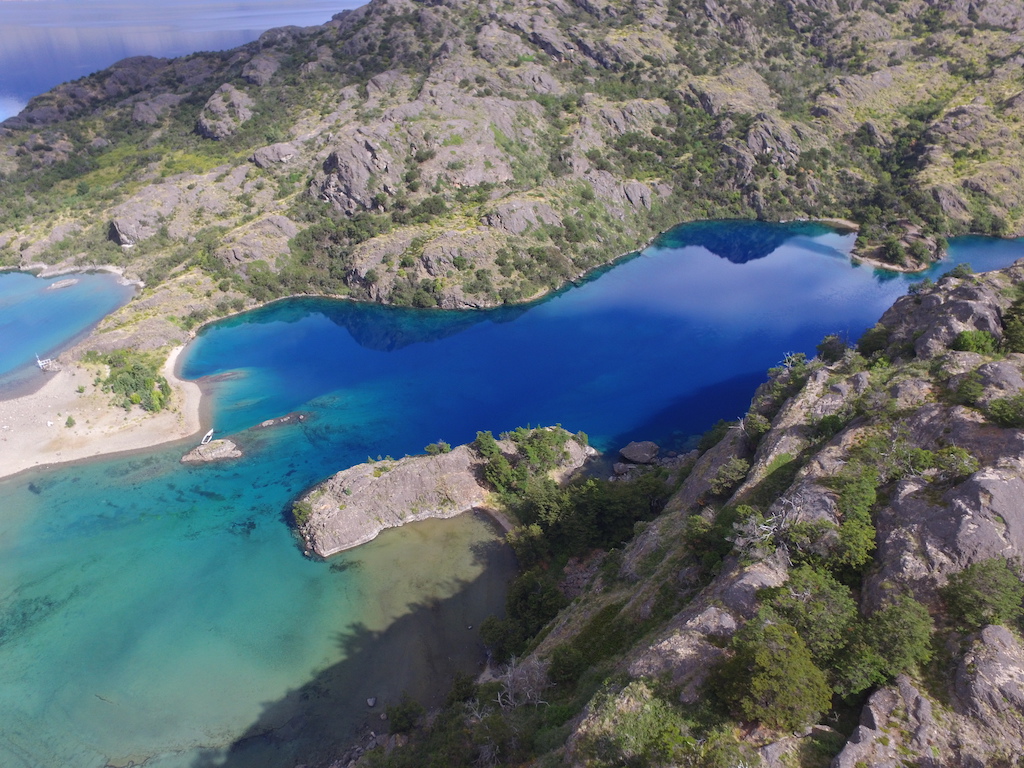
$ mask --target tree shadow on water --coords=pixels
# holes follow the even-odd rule
[[[456,582],[448,597],[408,605],[408,611],[380,633],[356,623],[337,637],[344,659],[318,673],[313,679],[276,701],[265,703],[260,717],[225,750],[211,750],[195,758],[191,768],[280,768],[301,764],[316,766],[340,757],[358,736],[369,732],[386,733],[389,725],[379,717],[387,705],[399,702],[404,692],[428,707],[442,704],[454,673],[478,674],[486,657],[477,630],[483,619],[503,606],[506,583],[516,568],[512,550],[496,541],[493,546],[474,546],[474,560],[483,565],[483,572],[473,580]],[[371,709],[366,702],[373,697],[377,700]]]

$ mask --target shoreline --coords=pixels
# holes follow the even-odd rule
[[[109,394],[100,392],[92,383],[92,375],[78,363],[65,363],[66,369],[50,375],[40,383],[26,381],[7,396],[0,394],[0,480],[27,470],[145,450],[199,436],[210,419],[209,402],[198,383],[179,379],[176,368],[183,345],[172,349],[161,371],[174,391],[174,407],[170,410],[150,415],[136,408],[128,412],[109,404]],[[33,273],[40,277],[95,271],[115,273],[126,283],[142,287],[142,282],[125,279],[123,268],[107,265],[69,266],[34,264],[9,270]],[[359,302],[351,297],[326,294],[295,294],[274,298],[219,317],[210,318],[189,330],[189,340],[194,339],[206,326],[289,299],[317,298]],[[632,250],[569,280],[561,288],[543,290],[520,304],[529,305],[585,280],[650,246],[666,231],[655,233],[640,249]],[[857,231],[859,225],[846,219],[828,217],[801,221],[814,221],[846,231]],[[849,260],[877,268],[910,272],[879,263],[851,252]],[[509,522],[493,515],[500,526],[507,530]],[[65,426],[68,415],[74,417],[74,426]],[[481,312],[502,306],[475,307]]]
[[[173,390],[172,408],[152,415],[137,408],[127,411],[110,404],[110,396],[93,384],[94,375],[78,363],[68,364],[59,372],[39,375],[47,377],[44,383],[29,394],[0,401],[0,479],[8,478],[28,470],[144,450],[198,436],[203,430],[203,399],[200,385],[177,377],[177,364],[184,345],[172,349],[161,371]],[[74,422],[67,427],[69,416]]]

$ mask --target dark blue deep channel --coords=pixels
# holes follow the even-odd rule
[[[489,522],[472,517],[412,525],[324,563],[303,558],[283,518],[291,499],[311,484],[368,456],[419,453],[429,441],[470,441],[477,431],[555,423],[588,433],[596,447],[611,450],[636,437],[678,448],[718,419],[742,415],[755,387],[786,352],[810,352],[828,332],[857,338],[914,279],[850,265],[852,238],[816,224],[714,222],[678,227],[645,251],[586,282],[527,307],[456,313],[392,309],[316,299],[287,300],[207,327],[184,354],[183,375],[201,380],[211,398],[213,428],[235,435],[247,456],[230,464],[183,467],[181,446],[118,459],[28,473],[0,482],[0,763],[11,768],[121,765],[172,766],[285,766],[299,754],[326,757],[367,717],[366,698],[392,702],[404,688],[426,698],[435,675],[477,668],[480,650],[474,627],[502,602],[505,581],[515,566]],[[966,260],[978,271],[1007,265],[1024,254],[1023,242],[961,239],[932,276]],[[251,431],[260,421],[298,410],[309,415],[301,424]]]

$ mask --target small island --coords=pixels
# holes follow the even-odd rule
[[[451,449],[444,443],[430,445],[431,453],[394,460],[390,458],[364,463],[339,472],[301,497],[293,506],[295,522],[308,552],[323,558],[373,540],[382,530],[429,518],[449,518],[475,509],[492,510],[490,499],[492,489],[485,477],[486,449],[482,452],[480,442]],[[563,479],[578,469],[597,451],[558,427],[523,431],[494,443],[509,465],[521,465],[529,462],[522,447],[532,441],[554,447],[557,453],[549,472]]]

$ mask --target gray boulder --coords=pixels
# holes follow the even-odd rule
[[[660,449],[656,444],[650,441],[634,441],[622,448],[619,452],[622,458],[627,462],[635,464],[653,464],[657,457]]]
[[[296,156],[297,150],[294,145],[288,142],[280,142],[256,150],[249,159],[259,168],[264,169],[271,167],[275,164],[284,163],[288,162]]]

